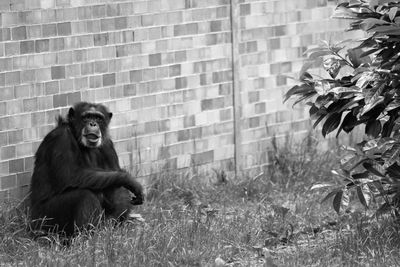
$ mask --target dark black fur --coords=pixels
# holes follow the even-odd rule
[[[108,135],[107,129],[112,115],[103,105],[80,102],[70,109],[67,118],[59,118],[57,127],[46,136],[40,145],[35,155],[35,165],[30,188],[31,215],[34,228],[49,231],[54,231],[71,236],[77,228],[83,228],[91,224],[96,225],[102,214],[106,216],[123,220],[134,205],[142,204],[143,200],[142,186],[129,174],[120,168],[117,155],[112,142]],[[81,114],[89,110],[100,111],[104,116],[103,120],[98,120],[102,135],[102,144],[98,147],[87,147],[80,142],[82,128],[87,127],[87,119],[83,120]],[[130,190],[136,197],[131,197]]]

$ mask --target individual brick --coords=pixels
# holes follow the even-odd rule
[[[20,27],[15,27],[11,29],[12,35],[12,40],[23,40],[27,38],[27,35],[26,26],[18,26]]]
[[[65,92],[69,92],[74,90],[74,83],[73,79],[63,79],[61,80],[60,81],[60,91],[61,93]]]
[[[255,109],[255,114],[262,114],[266,112],[266,103],[264,102],[260,102],[262,103],[256,103],[254,107]]]
[[[8,129],[10,127],[10,123],[11,117],[0,117],[0,129]]]
[[[102,75],[99,75],[95,76],[90,76],[89,79],[89,87],[91,88],[95,88],[102,87],[103,85],[103,80]]]
[[[74,79],[74,88],[76,88],[80,90],[83,90],[89,88],[89,86],[88,77],[79,77]]]
[[[224,101],[224,97],[219,97],[221,98],[211,99],[205,99],[201,100],[201,109],[202,111],[215,109],[219,109],[224,108],[225,104]]]
[[[22,160],[24,160],[24,170],[27,171],[32,171],[34,167],[34,164],[35,158],[31,156],[27,157],[26,157]]]
[[[53,102],[54,108],[63,107],[63,106],[67,106],[67,94],[62,94],[58,95],[53,95]]]
[[[5,85],[13,85],[20,84],[21,80],[20,73],[22,72],[18,71],[13,71],[15,72],[9,72],[5,73]]]
[[[87,59],[87,50],[74,50],[73,53],[73,61],[75,62],[79,62],[86,61]]]
[[[41,8],[43,9],[47,9],[54,8],[55,6],[55,0],[41,0]]]
[[[51,78],[54,80],[58,79],[62,79],[65,78],[65,66],[52,66],[51,69]]]
[[[214,151],[210,150],[205,152],[193,154],[191,156],[191,162],[195,162],[194,163],[199,165],[209,163],[214,161]]]
[[[21,79],[22,83],[32,82],[35,81],[36,77],[36,71],[34,70],[23,70],[21,73]],[[0,76],[1,78],[1,74]]]
[[[196,23],[190,23],[186,24],[174,25],[174,36],[191,35],[197,34],[198,32],[198,24]]]
[[[82,63],[81,66],[81,71],[82,75],[86,75],[93,74],[94,72],[94,63],[92,62],[88,62],[90,63]]]
[[[260,118],[258,117],[251,117],[253,118],[249,118],[249,128],[255,128],[260,126]]]
[[[113,17],[120,16],[120,10],[121,4],[119,4],[109,3],[108,5],[107,3],[106,10],[106,15],[109,17]]]
[[[80,68],[78,64],[73,64],[75,65],[67,65],[66,68],[66,77],[75,77],[80,76],[81,72],[80,73]]]
[[[59,85],[59,81],[50,81],[45,83],[45,90],[44,90],[46,95],[51,95],[59,93],[60,89]]]
[[[40,69],[36,69],[36,81],[40,82],[41,81],[47,81],[51,80],[51,68],[44,68]]]
[[[250,3],[245,3],[247,4],[240,4],[239,11],[240,9],[239,13],[240,11],[240,16],[246,16],[251,14],[251,7]]]
[[[5,102],[0,102],[0,116],[3,116],[7,114],[7,103]],[[1,134],[0,137],[0,146],[2,145],[1,138]]]
[[[86,22],[87,26],[86,24],[87,32],[89,32],[96,33],[101,31],[101,24],[99,20],[90,20]]]
[[[57,26],[57,33],[60,37],[61,36],[71,35],[71,22],[66,22],[62,23],[58,23]]]
[[[149,57],[149,66],[156,66],[161,65],[161,53],[156,53],[158,54],[150,54]]]
[[[48,23],[53,22],[57,20],[56,15],[56,10],[54,9],[48,9],[46,10],[42,10],[42,23]]]
[[[143,79],[143,71],[141,70],[132,70],[134,71],[130,71],[130,81],[133,82],[141,82]]]
[[[232,109],[230,108],[228,109],[221,110],[219,111],[220,115],[220,120],[223,121],[227,121],[232,119],[233,115]]]
[[[9,172],[12,173],[16,173],[23,172],[24,170],[24,160],[22,159],[15,159],[17,160],[13,160],[9,161]]]
[[[97,6],[93,6],[92,9],[93,18],[104,18],[106,15],[106,5],[95,5]]]
[[[34,41],[24,41],[20,42],[20,53],[23,54],[33,53],[35,50],[35,45]]]
[[[25,98],[29,97],[30,86],[28,85],[18,85],[14,87],[15,98]]]
[[[18,55],[20,52],[20,46],[19,42],[9,42],[5,43],[5,55],[8,56]]]
[[[26,99],[23,99],[23,104],[24,112],[32,112],[37,110],[38,108],[37,98],[30,98]]]
[[[120,3],[118,4],[119,12],[118,16],[121,15],[126,15],[130,16],[130,15],[134,14],[133,5],[134,4],[130,1],[125,3]],[[136,25],[138,25],[137,23]]]
[[[218,32],[222,30],[222,23],[219,19],[218,21],[211,21],[210,24],[210,31],[213,32]]]
[[[107,45],[109,40],[108,35],[107,33],[102,33],[100,34],[95,34],[93,37],[94,41],[94,45],[97,46],[102,46]]]
[[[104,74],[103,77],[103,86],[108,86],[115,85],[115,73],[110,73],[108,74]]]
[[[0,156],[1,160],[5,160],[15,158],[16,154],[16,149],[15,145],[11,145],[13,146],[5,146],[0,148]]]
[[[174,53],[175,61],[176,62],[183,62],[187,60],[187,58],[186,51],[184,50],[180,51],[178,51]]]
[[[187,86],[187,79],[186,77],[183,77],[179,78],[175,78],[175,89],[179,89],[186,88]]]
[[[146,122],[144,125],[144,129],[146,133],[146,134],[150,134],[158,132],[158,122],[156,121],[152,121],[150,122]]]
[[[79,20],[84,20],[91,19],[92,17],[93,12],[92,11],[92,7],[90,6],[82,6],[78,8],[78,16]]]
[[[23,197],[29,193],[29,187],[31,179],[32,173],[30,172],[22,172],[17,174],[17,185],[21,190],[25,188],[26,186],[27,190],[27,191],[21,193]]]
[[[226,6],[220,6],[222,7],[217,7],[216,14],[216,18],[228,18],[230,14],[230,8],[229,8]]]
[[[1,29],[0,27],[0,41],[7,41],[11,40],[11,29],[9,28],[3,28]]]
[[[101,31],[110,31],[115,30],[115,19],[109,18],[111,19],[101,19],[100,21]]]
[[[75,92],[71,93],[68,93],[67,96],[67,102],[68,106],[70,106],[80,101],[81,101],[81,93],[79,92]]]
[[[43,39],[39,40],[36,40],[35,43],[35,52],[38,53],[45,52],[49,51],[49,39]]]
[[[43,37],[53,37],[57,35],[57,25],[55,24],[46,24],[42,25],[42,31]]]
[[[114,59],[116,55],[116,50],[115,46],[103,46],[102,49],[102,57],[105,58],[110,59]]]
[[[15,144],[19,143],[23,141],[23,130],[20,129],[20,130],[9,131],[7,134],[8,138],[8,144],[12,145]]]
[[[56,2],[56,6],[59,7],[66,7],[70,6],[70,1],[72,0],[55,0]]]
[[[63,38],[52,38],[50,39],[49,40],[49,47],[50,51],[59,51],[64,49],[65,48],[65,44],[64,43],[65,39]]]
[[[181,64],[174,64],[176,65],[169,66],[169,77],[180,76],[181,74]]]
[[[108,72],[108,61],[104,60],[100,61],[98,61],[94,62],[94,72],[97,73],[103,73]]]
[[[16,187],[17,183],[16,182],[16,175],[14,174],[12,175],[11,175],[0,177],[0,188],[4,189],[8,189]],[[10,194],[10,192],[7,193]]]
[[[119,30],[124,29],[128,28],[127,27],[127,17],[117,17],[119,18],[115,18],[115,29]]]
[[[87,32],[87,30],[86,25],[87,25],[86,21],[72,21],[71,24],[71,33],[74,35],[82,34],[86,32]]]

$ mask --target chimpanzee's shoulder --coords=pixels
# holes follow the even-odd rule
[[[57,121],[57,126],[48,133],[43,140],[42,143],[51,144],[55,144],[61,142],[66,142],[70,141],[73,136],[72,132],[68,123],[64,118],[60,117],[59,117]]]

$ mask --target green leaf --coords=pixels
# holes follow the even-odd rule
[[[359,79],[357,81],[356,86],[362,89],[366,87],[372,82],[376,80],[376,76],[373,72],[369,71],[366,71],[361,74]]]
[[[333,190],[326,195],[321,201],[321,205],[322,204],[330,199],[334,196],[340,191],[342,191],[342,189],[335,189]]]
[[[341,207],[346,208],[348,207],[350,200],[349,195],[347,190],[344,189],[338,192],[337,192],[333,200],[333,207],[335,211],[339,214]]]
[[[395,7],[390,8],[390,10],[388,14],[391,21],[393,21],[396,16],[397,10],[398,12],[398,7],[395,6]]]
[[[390,166],[399,160],[400,154],[400,143],[395,143],[390,149],[385,151],[382,155],[382,159],[384,160],[384,167],[386,168]]]
[[[372,197],[370,196],[372,195],[370,190],[368,186],[366,184],[362,184],[364,185],[357,186],[356,191],[357,191],[357,195],[361,203],[364,207],[369,208]]]
[[[375,138],[377,138],[379,135],[382,129],[382,126],[379,120],[369,120],[367,124],[365,129],[365,133],[369,136]]]
[[[368,19],[364,19],[360,24],[360,28],[365,31],[368,31],[375,27],[377,27],[379,25],[387,24],[387,22],[386,21],[374,18],[366,18]]]
[[[285,95],[284,102],[286,102],[291,96],[296,95],[304,95],[306,94],[315,92],[315,89],[310,85],[306,84],[302,84],[300,85],[296,85],[291,88]]]
[[[370,111],[378,105],[384,102],[384,97],[376,94],[376,98],[373,98],[368,104],[364,106],[362,110],[361,115],[363,115]]]
[[[400,28],[396,26],[392,25],[389,25],[385,26],[378,26],[370,30],[372,31],[379,34],[386,35],[400,35]]]
[[[325,95],[329,92],[332,87],[331,83],[326,80],[315,81],[315,85],[314,87],[316,92],[320,95]]]
[[[353,179],[364,179],[369,177],[370,175],[371,174],[367,171],[365,171],[365,172],[353,174],[351,175]]]
[[[374,167],[371,163],[367,162],[365,162],[362,164],[365,169],[371,172],[371,173],[380,177],[385,177],[385,176],[382,172],[377,170],[378,165]]]
[[[344,93],[361,93],[362,91],[359,87],[355,86],[346,87],[338,86],[340,87],[335,87],[329,90],[329,93],[333,93],[337,94]]]
[[[313,190],[325,188],[334,186],[334,184],[328,183],[322,183],[320,184],[316,184],[311,187],[310,190]]]
[[[322,134],[324,137],[328,134],[333,131],[340,125],[342,113],[334,113],[328,116],[322,128]]]

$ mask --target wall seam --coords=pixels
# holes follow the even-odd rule
[[[240,164],[241,152],[241,138],[240,119],[241,115],[240,92],[240,69],[239,44],[240,32],[238,18],[239,20],[239,7],[238,0],[230,0],[230,11],[231,32],[232,46],[231,50],[232,64],[232,88],[233,108],[234,138],[234,153],[235,175],[237,177],[242,169]]]

